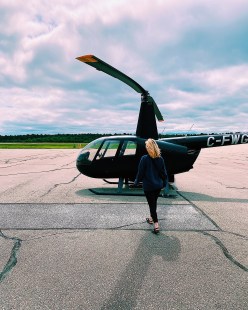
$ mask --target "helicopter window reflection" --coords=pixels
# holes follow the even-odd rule
[[[113,157],[115,156],[120,143],[120,141],[114,140],[115,141],[110,141],[106,140],[103,145],[99,153],[98,154],[97,159],[99,159],[103,157]]]
[[[98,140],[94,141],[90,143],[82,150],[81,154],[85,154],[87,155],[87,159],[89,163],[93,160],[102,142],[101,140]]]
[[[135,155],[136,151],[137,144],[135,143],[137,142],[129,141],[125,141],[120,152],[120,156]]]

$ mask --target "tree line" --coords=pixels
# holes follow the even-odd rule
[[[111,134],[95,134],[87,133],[85,134],[38,134],[16,135],[6,135],[4,136],[0,135],[0,143],[88,143],[100,137],[104,136],[108,136]]]
[[[0,143],[88,143],[98,138],[108,136],[122,135],[126,135],[126,133],[119,134],[115,133],[115,134],[85,133],[81,133],[83,134],[37,134],[15,135],[0,135]],[[166,138],[178,136],[184,136],[185,134],[165,134],[163,135],[159,134],[159,138]],[[199,135],[206,135],[203,133],[199,134],[187,134],[189,136],[194,135],[192,136]]]
[[[108,136],[122,135],[126,135],[125,133],[121,134],[105,134],[95,133],[97,134],[89,133],[85,133],[81,134],[38,134],[16,135],[3,135],[5,136],[0,135],[0,143],[88,143],[98,138]],[[160,135],[160,138],[169,137],[176,136],[174,135]]]

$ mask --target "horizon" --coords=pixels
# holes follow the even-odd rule
[[[123,133],[125,132],[119,133],[111,133],[105,132],[107,133],[95,132],[96,133],[90,132],[84,132],[80,133],[58,133],[54,134],[46,133],[33,133],[23,134],[5,135],[1,135],[0,133],[0,137],[24,136],[28,136],[35,135],[39,136],[46,135],[50,136],[65,135],[101,135],[105,136],[118,135],[130,135],[135,136],[135,133]],[[172,135],[188,134],[191,135],[217,135],[236,134],[246,134],[248,131],[226,132],[210,132],[182,131],[168,131],[170,132],[159,133],[157,134],[161,136]]]

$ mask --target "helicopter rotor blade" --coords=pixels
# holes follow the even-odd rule
[[[137,92],[143,94],[147,93],[147,91],[140,85],[135,81],[129,77],[125,74],[108,64],[100,59],[93,55],[86,55],[78,57],[76,59],[85,63],[97,69],[98,70],[103,72],[123,82],[129,86]]]
[[[156,116],[158,121],[164,121],[163,117],[156,103],[153,98],[149,95],[148,91],[146,90],[140,85],[135,81],[125,74],[110,65],[93,55],[83,55],[85,56],[80,56],[76,58],[76,59],[89,65],[100,71],[101,71],[123,82],[139,93],[146,98],[147,102],[153,106],[154,112]]]
[[[152,97],[150,96],[147,97],[149,103],[153,105],[155,116],[156,114],[157,119],[159,122],[163,122],[164,120],[164,119],[156,103]]]

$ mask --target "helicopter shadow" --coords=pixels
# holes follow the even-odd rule
[[[181,251],[181,245],[179,239],[173,236],[168,236],[162,233],[156,235],[149,233],[144,234],[138,247],[134,255],[121,275],[113,291],[108,300],[107,299],[101,308],[101,310],[124,309],[134,309],[136,305],[138,296],[148,271],[151,273],[151,268],[155,268],[152,264],[154,261],[154,256],[161,257],[165,261],[173,261],[177,260]]]
[[[248,199],[244,199],[225,197],[220,197],[212,196],[200,193],[192,192],[181,191],[177,191],[178,195],[187,200],[194,201],[198,201],[217,202],[231,202],[244,203],[248,203]]]
[[[83,189],[76,191],[76,195],[83,197],[84,196],[92,196],[92,195],[96,196],[100,196],[104,197],[105,196],[110,196],[123,197],[121,196],[145,197],[144,192],[142,188],[136,188],[124,187],[120,192],[117,187],[109,188],[99,187],[97,188],[93,188]],[[177,191],[173,188],[167,188],[162,190],[161,191],[159,197],[166,198],[173,198],[171,199],[179,198]]]

